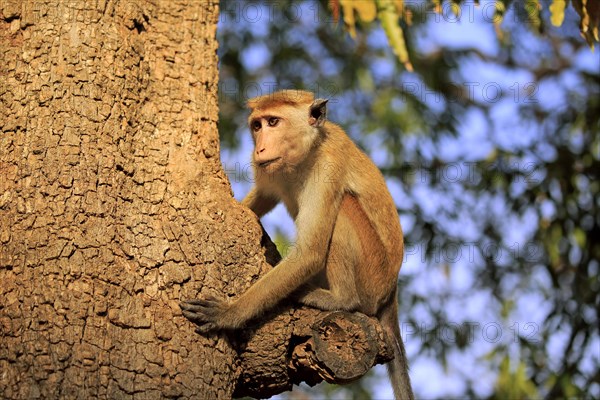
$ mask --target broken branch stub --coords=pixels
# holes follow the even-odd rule
[[[292,384],[304,382],[312,386],[323,381],[336,384],[345,384],[360,378],[375,364],[384,363],[393,358],[393,349],[391,339],[387,337],[378,321],[363,314],[339,311],[325,312],[307,308],[302,308],[290,312],[281,314],[252,333],[244,344],[240,356],[242,373],[235,392],[234,397],[249,396],[259,398],[265,398],[291,389]],[[285,352],[274,340],[275,336],[277,341],[285,340]]]

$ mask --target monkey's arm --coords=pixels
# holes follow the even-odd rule
[[[243,200],[242,203],[245,206],[249,208],[260,218],[273,209],[279,202],[279,200],[273,196],[271,196],[261,191],[255,186],[252,189]]]
[[[334,188],[321,185],[319,191],[328,193],[308,193],[305,199],[300,201],[302,205],[296,219],[298,240],[297,244],[290,253],[277,267],[273,269],[252,286],[234,302],[230,304],[220,299],[209,297],[204,299],[184,301],[180,305],[186,317],[199,325],[197,331],[204,332],[216,329],[232,329],[241,327],[250,319],[257,316],[274,306],[283,299],[287,297],[321,270],[325,265],[328,249],[340,203],[338,193],[342,192]]]

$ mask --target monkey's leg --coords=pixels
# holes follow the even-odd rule
[[[302,293],[298,299],[300,303],[327,311],[338,310],[354,311],[360,307],[360,300],[356,288],[355,275],[356,261],[360,255],[357,250],[361,248],[351,223],[348,219],[341,215],[337,219],[329,251],[323,278],[326,282],[313,282],[313,288],[309,287]],[[324,286],[330,289],[326,289],[317,286]]]
[[[359,302],[355,299],[344,296],[327,289],[317,288],[303,295],[298,299],[300,303],[326,311],[342,310],[351,311],[355,310],[358,306]]]

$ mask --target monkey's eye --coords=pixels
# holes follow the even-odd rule
[[[268,124],[271,128],[272,127],[276,126],[279,122],[279,118],[275,117],[270,117],[268,120]]]
[[[255,131],[259,131],[261,129],[261,125],[260,121],[256,121],[252,122],[252,130]]]

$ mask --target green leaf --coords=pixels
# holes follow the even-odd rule
[[[582,248],[586,247],[586,234],[581,228],[577,227],[575,228],[574,229],[573,234],[576,244]]]
[[[566,6],[566,0],[552,0],[552,3],[549,8],[551,13],[551,23],[555,26],[559,27],[562,25],[564,18],[564,14]]]
[[[460,11],[460,6],[456,0],[455,0],[451,2],[450,7],[451,5],[451,10],[454,16],[456,17],[460,17],[461,9]]]
[[[549,256],[551,265],[555,268],[559,267],[560,261],[560,253],[559,248],[560,240],[563,236],[562,228],[558,225],[553,225],[549,232],[549,234],[546,238],[545,242],[545,246]]]
[[[273,243],[275,244],[278,251],[281,255],[283,257],[284,257],[289,253],[291,245],[293,244],[285,234],[278,229],[277,229],[275,234],[273,238]]]
[[[496,31],[496,33],[499,39],[503,39],[504,33],[501,28],[501,25],[503,21],[506,10],[506,6],[502,0],[497,0],[495,3],[495,11],[493,19],[494,26]]]
[[[540,12],[540,5],[539,0],[526,0],[524,7],[527,13],[530,24],[538,30],[539,30],[541,25]]]
[[[507,299],[500,305],[502,305],[500,313],[503,319],[507,319],[512,311],[514,310],[515,306],[515,301],[511,299]]]
[[[377,9],[374,0],[366,1],[354,1],[354,6],[362,22],[369,23],[374,21],[377,15]]]
[[[531,381],[527,375],[526,370],[526,363],[520,360],[517,369],[514,374],[514,378],[515,385],[517,389],[517,397],[521,398],[525,397],[526,398],[535,399],[540,397],[535,384]]]
[[[510,366],[510,358],[505,355],[500,364],[500,369],[496,383],[495,398],[502,399],[506,398],[517,399],[535,399],[539,398],[539,394],[535,385],[528,377],[526,371],[526,365],[523,361],[519,361],[516,370],[513,372]]]
[[[410,62],[402,28],[399,24],[399,20],[400,16],[397,9],[392,0],[377,0],[379,12],[379,18],[393,50],[396,55],[408,71],[413,71],[412,65]]]
[[[594,50],[594,41],[600,41],[599,29],[600,25],[600,6],[596,0],[581,0],[579,1],[573,1],[572,4],[580,17],[580,28],[581,34],[586,40],[591,49]]]
[[[362,22],[368,23],[373,22],[377,15],[377,9],[374,0],[363,0],[359,1],[351,0],[341,0],[340,2],[343,12],[343,19],[347,29],[353,39],[356,38],[356,27],[355,12],[357,13]]]
[[[343,12],[343,17],[344,23],[351,37],[354,39],[356,38],[356,34],[354,10],[351,0],[341,0],[340,2]]]

